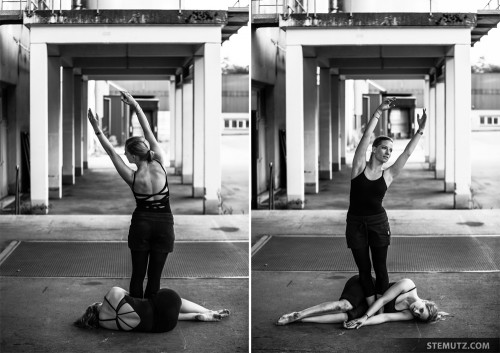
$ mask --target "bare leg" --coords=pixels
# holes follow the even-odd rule
[[[315,317],[337,312],[345,313],[347,311],[352,309],[352,306],[347,300],[343,299],[339,301],[327,302],[302,310],[298,312],[294,312],[284,315],[277,320],[276,325],[285,325],[293,322],[299,320],[309,317]]]
[[[215,310],[211,310],[204,307],[200,305],[185,299],[181,297],[181,305],[180,312],[178,320],[185,320],[208,321],[219,321],[223,318],[227,317],[230,313],[228,309]]]
[[[300,319],[301,322],[320,323],[340,323],[344,322],[348,319],[348,315],[345,313],[336,313],[334,314],[325,314],[327,315],[308,317],[301,320]]]

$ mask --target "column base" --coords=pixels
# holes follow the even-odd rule
[[[182,184],[192,184],[193,182],[193,176],[192,174],[190,175],[182,175]]]
[[[429,156],[426,155],[425,158],[425,163],[429,163],[430,158],[429,160]]]
[[[221,213],[221,211],[219,208],[219,200],[217,199],[206,199],[205,197],[203,204],[203,214],[206,214],[217,215]]]
[[[170,160],[170,166],[175,166],[175,160]]]
[[[445,181],[445,191],[446,193],[450,193],[455,192],[455,183],[453,182]]]
[[[182,175],[182,167],[175,167],[174,170],[174,174],[177,175]]]
[[[328,170],[325,170],[321,171],[320,169],[319,174],[319,179],[322,180],[331,180],[332,178],[332,171]]]
[[[56,187],[52,187],[50,188],[49,189],[49,199],[61,199],[62,197],[62,188]]]
[[[76,167],[75,170],[75,176],[82,176],[83,174],[83,168],[81,167]]]
[[[457,209],[471,209],[472,207],[472,199],[470,191],[463,191],[461,192],[457,190],[455,191],[454,200],[454,208]]]
[[[337,172],[341,170],[341,163],[332,163],[332,170],[333,172]]]
[[[193,187],[192,190],[192,196],[195,198],[203,197],[204,195],[204,188],[202,187]]]
[[[62,178],[62,184],[65,185],[74,185],[75,183],[75,176],[73,175],[63,175]]]
[[[83,167],[84,171],[86,169],[88,169],[88,161],[84,161],[83,163]]]
[[[433,162],[429,162],[429,168],[427,169],[431,170],[435,170],[436,166],[435,168],[435,163]]]
[[[319,187],[318,183],[305,183],[305,193],[312,194],[317,194],[319,191]]]
[[[346,158],[345,157],[341,157],[341,165],[345,165],[346,163]]]
[[[31,202],[31,206],[34,212],[34,214],[43,215],[49,214],[48,213],[48,200],[33,200],[32,198]]]
[[[435,178],[438,179],[444,179],[445,175],[445,174],[444,170],[435,170]]]
[[[304,196],[288,195],[287,196],[287,205],[288,209],[304,209],[305,207],[305,201],[303,197]]]

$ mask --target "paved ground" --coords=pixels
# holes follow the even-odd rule
[[[3,277],[0,292],[1,299],[0,306],[2,319],[1,330],[1,353],[23,353],[38,352],[49,353],[64,352],[129,353],[144,352],[228,352],[248,352],[248,279],[173,280],[169,279],[162,280],[162,287],[172,287],[183,297],[210,308],[228,308],[233,313],[230,317],[218,323],[180,322],[172,332],[158,334],[148,333],[128,333],[101,329],[95,330],[85,330],[74,327],[71,323],[82,314],[87,306],[97,301],[101,301],[105,293],[113,286],[128,287],[128,279],[76,278],[7,278]]]

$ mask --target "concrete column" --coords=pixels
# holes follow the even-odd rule
[[[193,85],[192,81],[186,81],[183,86],[183,119],[182,142],[182,184],[192,184],[193,178]]]
[[[62,176],[63,148],[62,116],[61,111],[61,73],[59,57],[48,57],[48,109],[49,163],[49,197],[59,199],[62,197]]]
[[[193,182],[192,197],[204,197],[204,147],[205,141],[204,126],[205,120],[204,101],[205,97],[204,92],[205,88],[204,79],[204,58],[201,56],[195,56],[194,61],[194,80],[193,84],[194,96],[194,112],[193,143]]]
[[[176,129],[175,128],[176,116],[175,112],[176,112],[175,108],[176,104],[176,86],[175,79],[170,80],[169,95],[169,108],[170,128],[169,145],[170,149],[169,154],[170,162],[170,166],[173,167],[175,166],[175,148],[176,144],[175,137],[175,133]]]
[[[426,110],[428,118],[426,129],[425,133],[423,137],[424,141],[423,141],[425,160],[426,163],[429,163],[429,159],[430,141],[429,135],[430,125],[429,112],[430,96],[429,98],[430,90],[430,84],[429,77],[427,76],[424,81],[424,89],[423,102],[423,106]]]
[[[204,155],[205,153],[204,172],[205,181],[204,214],[215,214],[219,213],[219,198],[221,191],[221,161],[220,153],[222,122],[222,79],[220,67],[220,43],[205,43],[204,48],[204,92],[205,122],[204,126],[205,136]]]
[[[435,173],[436,179],[444,179],[445,159],[445,102],[445,93],[444,82],[438,82],[436,85],[436,156]]]
[[[175,174],[179,175],[182,171],[182,128],[183,130],[182,121],[182,114],[183,116],[182,107],[182,97],[183,93],[182,88],[182,83],[176,85],[175,96],[175,138],[174,136],[175,144],[175,159],[174,164],[175,170]]]
[[[48,97],[48,90],[49,78],[48,71],[49,63],[46,44],[31,44],[30,49],[30,143],[30,163],[31,205],[49,205],[49,162]]]
[[[304,196],[304,69],[302,45],[287,45],[286,51],[287,55],[286,66],[286,135],[286,146],[287,156],[294,156],[287,159],[287,196],[290,207],[297,208],[303,208],[305,199]]]
[[[454,192],[455,188],[455,140],[455,124],[454,122],[455,118],[455,85],[454,81],[455,79],[454,75],[455,71],[454,64],[454,58],[447,56],[445,64],[445,159],[444,182],[445,192]]]
[[[435,170],[436,164],[436,85],[431,85],[429,93],[429,100],[428,127],[429,149],[429,170]]]
[[[331,107],[332,141],[332,170],[336,172],[341,170],[341,156],[340,137],[341,133],[340,126],[340,88],[341,84],[339,75],[331,75]]]
[[[471,154],[470,150],[471,142],[471,122],[470,118],[471,110],[471,75],[463,73],[469,73],[470,67],[470,46],[466,44],[462,45],[455,45],[454,67],[455,97],[455,181],[455,208],[460,209],[468,209],[472,207],[471,183]]]
[[[354,110],[354,80],[345,80],[345,90],[346,118],[345,123],[346,121],[346,145],[351,145],[354,141],[356,135],[355,130],[355,119],[356,121]],[[353,161],[348,161],[346,162],[350,163]]]
[[[305,193],[319,193],[319,170],[318,166],[319,156],[319,130],[318,107],[317,81],[316,72],[316,58],[304,58],[304,67],[303,71],[304,83],[303,101],[304,109],[304,167],[305,189]]]
[[[82,79],[82,102],[81,106],[82,110],[82,158],[83,170],[88,169],[88,133],[89,125],[87,117],[87,113],[89,105],[88,98],[88,88],[89,84],[87,79]]]
[[[66,185],[73,185],[75,182],[75,165],[74,132],[75,128],[74,113],[74,83],[73,68],[64,67],[62,70],[63,81],[62,79],[62,98],[63,132],[63,162],[62,169],[63,173],[62,182]]]
[[[320,75],[319,100],[319,122],[320,144],[320,165],[319,178],[323,180],[332,180],[332,135],[331,104],[330,88],[331,82],[330,77],[329,68],[320,68]]]
[[[82,105],[83,98],[82,95],[82,88],[83,84],[81,75],[75,75],[74,78],[74,152],[75,176],[79,176],[83,175],[83,148],[82,143],[83,139],[83,135],[84,117],[86,120],[86,116],[83,115],[84,109]]]
[[[339,110],[340,132],[340,149],[341,153],[340,157],[341,161],[341,165],[345,165],[346,161],[347,131],[346,126],[347,128],[346,119],[346,81],[341,79],[339,89]]]

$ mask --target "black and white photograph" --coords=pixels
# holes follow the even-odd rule
[[[307,1],[252,1],[251,122],[251,244],[251,352],[460,352],[474,349],[486,352],[499,351],[498,301],[499,282],[499,251],[500,163],[500,98],[499,3],[494,1]]]
[[[243,1],[130,1],[94,0],[34,1],[0,1],[0,79],[1,85],[0,164],[1,304],[1,352],[249,352],[249,344],[249,72],[250,48],[249,5]]]

